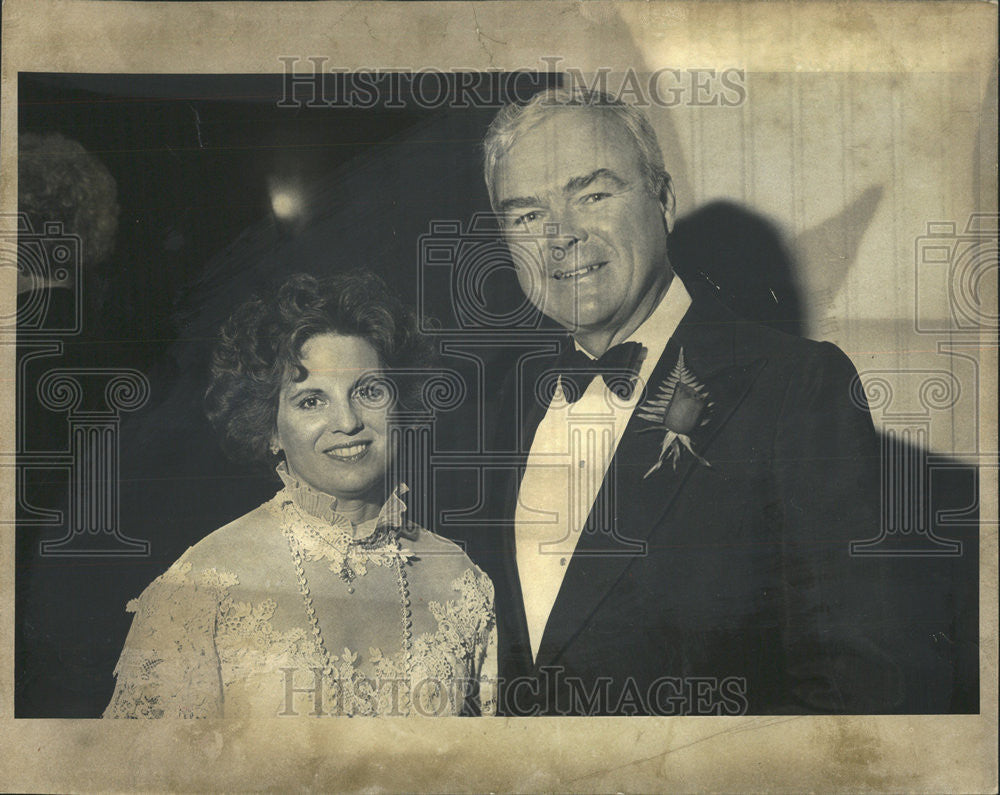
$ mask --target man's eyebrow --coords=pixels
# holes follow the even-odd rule
[[[616,187],[620,189],[628,186],[628,182],[613,171],[607,168],[599,168],[589,174],[572,178],[566,184],[563,189],[563,194],[572,194],[586,187],[598,179],[607,179]],[[517,209],[542,206],[543,202],[537,197],[531,196],[512,197],[499,202],[498,211],[502,213]]]
[[[628,183],[613,171],[606,168],[600,168],[584,176],[575,177],[569,180],[563,189],[564,194],[572,194],[588,186],[596,180],[601,178],[609,180],[618,188],[622,188],[627,187]]]
[[[512,197],[504,200],[499,203],[498,208],[499,212],[506,212],[510,210],[515,209],[541,206],[542,202],[536,197],[529,196],[525,197]]]

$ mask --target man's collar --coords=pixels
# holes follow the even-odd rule
[[[691,303],[691,297],[679,276],[675,273],[672,277],[669,287],[657,305],[633,333],[622,342],[636,341],[648,349],[652,347],[661,347],[672,336]],[[573,343],[576,349],[593,359],[597,359],[574,339]]]
[[[664,345],[674,333],[691,304],[691,297],[680,277],[674,274],[668,289],[659,303],[645,320],[625,341],[635,341],[641,343],[648,349],[655,345]]]
[[[640,378],[644,381],[649,378],[667,343],[673,335],[692,303],[691,296],[679,276],[675,273],[667,290],[656,307],[640,325],[624,342],[636,341],[642,344],[645,350],[643,361],[640,371]],[[591,358],[595,358],[578,343],[574,339],[574,346]]]

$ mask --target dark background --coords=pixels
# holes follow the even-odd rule
[[[277,107],[284,88],[281,76],[20,75],[18,132],[60,132],[99,157],[116,180],[121,215],[114,253],[104,262],[83,264],[83,328],[81,334],[61,337],[63,353],[31,363],[18,387],[27,409],[22,421],[28,451],[66,449],[66,416],[46,410],[33,395],[36,381],[49,367],[131,367],[148,375],[152,394],[142,410],[121,415],[121,529],[127,536],[151,541],[149,557],[42,557],[39,543],[63,537],[63,527],[17,527],[15,686],[17,717],[96,717],[111,697],[114,665],[131,621],[123,606],[195,541],[272,496],[277,485],[274,476],[225,459],[201,410],[208,354],[219,324],[240,301],[296,270],[323,273],[362,265],[384,275],[405,300],[415,304],[423,277],[424,311],[452,329],[455,279],[430,278],[421,267],[420,239],[435,221],[458,221],[466,228],[475,213],[489,210],[477,148],[497,107],[420,108],[405,95],[403,108]],[[886,566],[911,610],[912,622],[898,631],[914,643],[908,658],[915,686],[905,712],[978,712],[977,533],[968,531],[962,558],[887,559]],[[774,224],[745,207],[719,202],[699,208],[679,221],[670,243],[673,266],[687,279],[708,278],[726,303],[740,314],[801,335],[805,326],[795,263]],[[486,380],[478,387],[468,359],[444,357],[471,385],[468,399],[436,423],[435,448],[444,451],[474,450],[480,408],[488,414],[512,352],[497,341],[479,350]],[[485,283],[482,306],[494,312],[510,311],[522,299],[500,249],[487,231],[480,241],[495,269]],[[925,477],[931,512],[969,505],[976,472],[958,466],[950,474]],[[68,483],[58,472],[32,471],[19,489],[19,503],[65,509]],[[471,472],[446,472],[436,481],[437,510],[474,504],[477,486]],[[525,74],[509,85],[502,76],[481,76],[485,93],[502,102],[506,84],[522,96],[553,77]],[[279,184],[302,198],[302,215],[284,221],[272,212],[271,194]],[[536,332],[537,316],[523,320],[524,334]],[[459,539],[472,529],[455,526],[444,532]],[[475,335],[458,331],[447,339],[460,342]]]
[[[111,696],[113,668],[131,619],[123,606],[194,542],[274,495],[277,477],[225,458],[201,409],[208,358],[219,325],[237,304],[299,270],[319,274],[362,266],[380,273],[408,304],[415,304],[420,277],[418,240],[436,219],[469,223],[475,212],[489,210],[477,148],[504,95],[499,76],[485,77],[481,94],[498,102],[492,107],[450,110],[438,102],[423,108],[412,102],[406,78],[385,96],[403,108],[279,107],[285,86],[283,76],[20,75],[19,132],[59,132],[98,156],[116,180],[121,214],[114,253],[104,263],[89,262],[83,251],[82,333],[40,336],[62,341],[63,355],[31,361],[19,389],[27,410],[22,422],[27,451],[67,449],[66,415],[47,410],[34,395],[38,379],[52,367],[134,368],[148,375],[152,394],[140,411],[121,414],[120,528],[127,537],[151,541],[149,557],[41,555],[40,542],[62,538],[63,527],[17,527],[16,714],[20,717],[89,717],[98,715]],[[504,368],[502,348],[479,348],[491,381],[436,425],[435,444],[441,450],[471,449],[465,431],[475,424],[478,404],[491,401]],[[19,493],[19,519],[23,504],[66,510],[68,483],[64,472],[31,469]],[[484,307],[501,312],[518,306],[523,300],[509,269],[499,268],[484,286]],[[451,281],[438,270],[424,287],[426,312],[452,328]],[[475,499],[469,473],[449,472],[436,485],[446,510],[448,499]],[[275,216],[270,198],[276,186],[299,196],[303,212],[289,220]],[[527,74],[505,85],[527,96],[547,78]],[[468,361],[445,357],[444,363],[474,383]],[[66,291],[54,291],[50,312],[69,311]],[[37,336],[18,335],[22,356]],[[335,97],[341,87],[330,82],[320,96]],[[487,245],[494,259],[502,249]]]

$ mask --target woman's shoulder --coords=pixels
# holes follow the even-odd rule
[[[413,522],[407,522],[402,529],[400,538],[402,545],[408,547],[418,554],[438,556],[445,560],[449,560],[467,567],[473,567],[474,565],[461,546],[454,541],[431,531]]]
[[[259,570],[273,565],[275,548],[285,543],[269,502],[258,507],[209,534],[190,547],[159,577],[143,593],[144,598],[154,592],[181,587],[194,590],[200,589],[212,592],[222,591],[258,578]]]
[[[232,561],[251,556],[258,556],[262,549],[285,543],[273,507],[273,499],[263,504],[210,533],[190,548],[187,553],[192,561],[206,563],[220,559]]]
[[[414,561],[424,574],[435,579],[438,583],[448,586],[452,591],[473,589],[487,592],[492,600],[493,589],[491,580],[469,557],[461,546],[456,542],[413,523],[408,523],[406,530],[410,535],[401,537],[402,546],[409,549],[414,556]]]

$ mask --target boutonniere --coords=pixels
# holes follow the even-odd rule
[[[691,435],[696,429],[707,424],[709,411],[713,405],[706,388],[685,365],[683,348],[681,348],[677,362],[668,376],[658,388],[655,395],[647,399],[637,410],[638,418],[654,423],[652,427],[644,428],[637,432],[663,431],[664,435],[658,459],[642,478],[647,478],[662,467],[664,461],[669,460],[675,471],[683,447],[704,465],[711,468],[710,463],[694,450]]]

